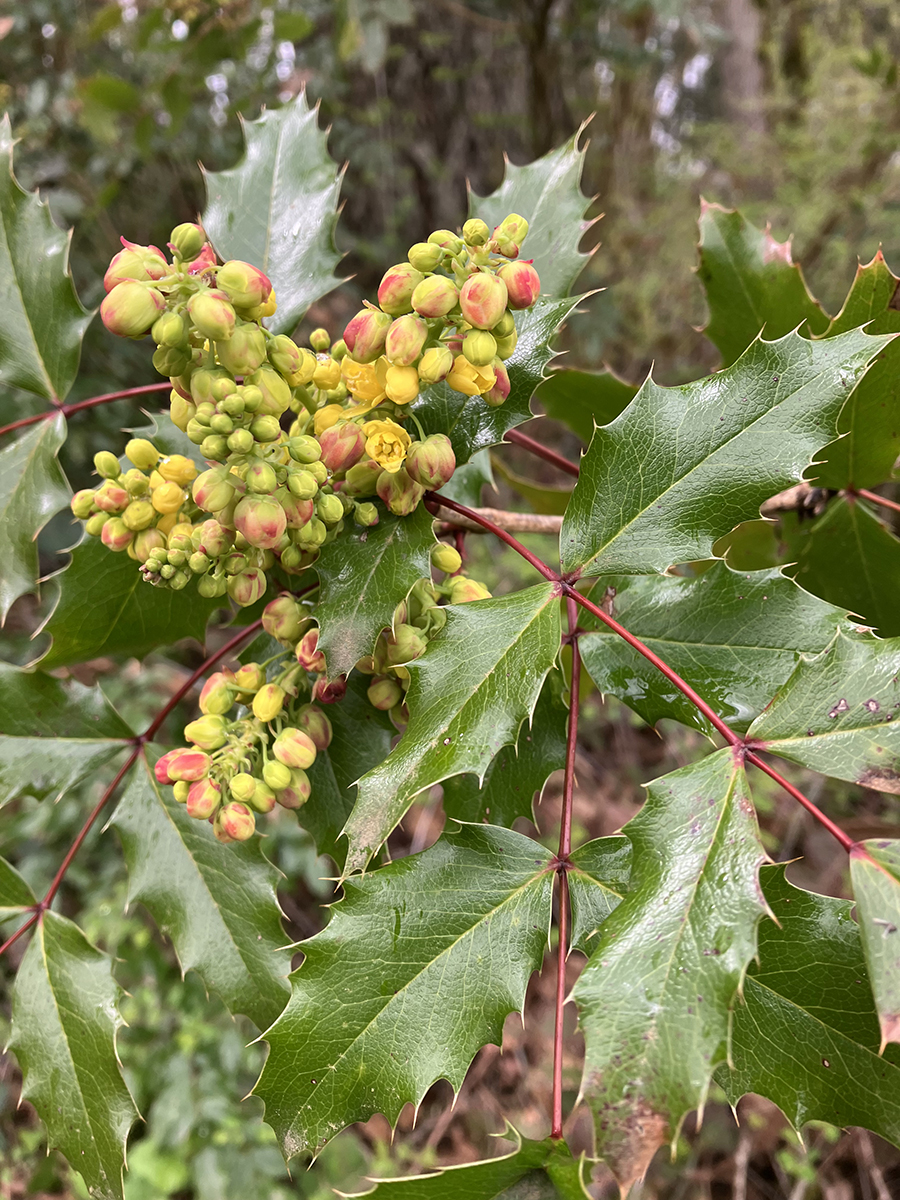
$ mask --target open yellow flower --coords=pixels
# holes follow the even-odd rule
[[[451,388],[468,396],[481,395],[485,394],[493,388],[496,381],[496,376],[492,366],[477,366],[473,364],[460,353],[456,358],[446,381]]]
[[[367,421],[363,426],[363,431],[366,437],[366,453],[389,473],[394,474],[400,470],[411,443],[410,435],[399,425],[390,419]]]
[[[365,364],[357,363],[348,355],[342,360],[341,367],[343,381],[356,402],[353,409],[353,416],[370,411],[385,399],[384,380],[379,375],[374,364]]]

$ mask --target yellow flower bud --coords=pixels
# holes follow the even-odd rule
[[[267,300],[262,306],[261,317],[268,317],[274,314],[277,308],[276,295],[273,287]]]
[[[314,420],[314,429],[316,434],[320,434],[337,423],[337,421],[343,418],[345,414],[342,406],[338,404],[330,404],[321,408],[315,413]]]
[[[323,355],[319,359],[312,378],[312,382],[317,388],[327,391],[337,387],[341,380],[341,364],[329,356]]]
[[[165,535],[169,535],[178,524],[181,518],[180,510],[162,516],[157,522],[156,529]]]
[[[125,454],[136,467],[146,470],[151,469],[157,465],[161,454],[148,439],[132,439],[126,444]]]
[[[398,404],[407,404],[416,398],[419,393],[419,377],[416,368],[412,366],[391,366],[386,370],[385,381],[385,391],[388,398]]]
[[[363,425],[363,431],[366,437],[366,453],[388,472],[393,474],[399,471],[411,443],[410,435],[399,425],[390,419],[369,421]]]
[[[183,455],[175,454],[163,459],[157,466],[157,470],[164,480],[184,486],[191,482],[197,475],[197,468],[192,460]]]
[[[185,498],[183,489],[176,483],[171,481],[162,483],[154,489],[151,495],[151,501],[154,508],[164,515],[176,513],[180,508]]]
[[[491,366],[478,366],[468,361],[464,355],[460,354],[456,358],[452,369],[447,377],[447,383],[454,390],[469,396],[481,395],[487,393],[493,388],[496,381],[495,373]]]

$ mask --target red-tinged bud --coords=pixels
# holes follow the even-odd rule
[[[275,639],[285,643],[295,644],[301,637],[306,623],[301,607],[291,596],[280,596],[266,606],[262,615],[262,625],[265,632]]]
[[[224,341],[230,338],[234,332],[236,319],[234,308],[224,292],[214,291],[205,291],[194,294],[188,302],[188,313],[193,324],[202,336],[212,341]]]
[[[428,335],[428,328],[421,318],[411,314],[407,314],[394,320],[388,330],[384,345],[384,352],[389,362],[397,366],[410,366],[418,359]]]
[[[346,695],[347,685],[345,676],[340,676],[329,682],[324,676],[319,678],[313,686],[312,699],[322,704],[329,704],[341,702]]]
[[[497,273],[507,288],[509,308],[520,310],[530,308],[540,296],[540,278],[531,261],[517,261],[503,265]]]
[[[380,356],[385,345],[386,335],[392,324],[389,314],[373,308],[364,308],[353,317],[344,330],[343,339],[350,354],[357,363],[365,364],[373,362]]]
[[[227,580],[227,593],[240,607],[248,607],[258,601],[265,593],[267,585],[267,579],[264,571],[255,568],[232,576]]]
[[[204,522],[200,527],[197,549],[211,559],[216,559],[230,551],[234,542],[234,531],[225,527],[216,520],[211,519]]]
[[[216,255],[211,245],[207,243],[190,265],[188,272],[191,275],[197,275],[201,274],[209,268],[216,266]]]
[[[257,719],[264,722],[268,722],[272,720],[282,711],[286,694],[282,688],[275,684],[269,683],[260,688],[257,692],[252,703],[252,710]]]
[[[341,485],[342,494],[355,497],[360,496],[372,496],[376,494],[377,481],[383,469],[379,463],[372,459],[368,459],[350,468]]]
[[[414,291],[425,277],[408,262],[398,264],[390,268],[385,274],[378,289],[378,301],[382,310],[392,316],[398,316],[411,311],[412,307],[411,299]]]
[[[270,495],[276,491],[278,484],[277,476],[273,466],[266,462],[255,460],[248,465],[244,478],[248,492],[260,495]]]
[[[262,330],[255,324],[246,323],[237,326],[229,339],[215,342],[216,356],[223,367],[235,376],[246,376],[258,369],[267,357],[266,341]]]
[[[259,415],[279,417],[290,407],[292,396],[290,385],[278,372],[268,365],[262,365],[255,371],[245,377],[245,383],[259,388],[262,394],[262,399],[258,411]]]
[[[231,672],[220,671],[213,674],[206,680],[199,696],[199,706],[202,713],[207,714],[222,715],[228,712],[234,702],[234,690],[232,686],[234,678]]]
[[[230,841],[247,841],[255,831],[255,817],[253,811],[245,804],[236,801],[225,805],[220,809],[215,821],[217,836],[219,829]]]
[[[147,333],[165,306],[165,299],[159,291],[139,283],[127,281],[116,285],[102,301],[100,311],[101,319],[108,330],[121,337],[139,338]]]
[[[398,624],[387,640],[387,654],[389,663],[394,666],[412,661],[424,654],[428,644],[427,640],[422,631],[411,625],[405,624]]]
[[[209,772],[211,761],[208,754],[201,750],[179,749],[167,765],[168,776],[174,781],[183,780],[191,782],[205,778]]]
[[[424,318],[436,318],[444,316],[457,306],[459,294],[451,279],[441,276],[433,275],[423,280],[413,291],[410,303],[415,312]]]
[[[216,276],[217,287],[224,292],[235,306],[244,309],[250,309],[265,303],[272,291],[272,283],[262,271],[248,263],[238,260],[229,260],[218,269]]]
[[[184,735],[187,740],[203,750],[212,751],[221,748],[227,740],[227,723],[221,715],[207,714],[185,726]]]
[[[268,760],[263,768],[263,779],[267,786],[276,792],[291,785],[292,774],[291,769],[276,760]]]
[[[301,499],[293,495],[287,489],[281,488],[276,494],[276,498],[284,512],[288,529],[302,529],[307,525],[313,516],[314,508],[314,502],[310,499]]]
[[[154,765],[154,774],[157,782],[163,785],[169,785],[173,784],[177,781],[168,775],[168,767],[172,760],[181,752],[181,747],[170,751],[160,757]]]
[[[267,349],[269,361],[273,367],[293,384],[293,376],[302,371],[304,360],[304,353],[289,336],[282,334],[269,340]]]
[[[211,779],[205,778],[192,784],[187,795],[186,806],[187,814],[194,819],[207,820],[217,811],[222,799],[222,791],[220,786]]]
[[[104,288],[108,294],[119,284],[128,281],[146,282],[159,280],[169,273],[170,268],[161,250],[155,246],[141,246],[121,238],[123,249],[114,256],[104,276]]]
[[[451,603],[455,604],[464,603],[491,598],[491,593],[479,582],[461,575],[454,575],[449,581]]]
[[[275,501],[253,496],[244,496],[235,509],[234,520],[235,526],[250,545],[262,549],[270,549],[276,547],[285,531],[287,523],[284,509]]]
[[[227,507],[235,497],[237,477],[233,477],[225,470],[213,468],[200,474],[194,481],[192,487],[192,495],[195,502],[201,509],[211,512],[217,512]]]
[[[327,749],[331,742],[333,734],[332,725],[327,715],[310,703],[302,707],[295,716],[296,725],[312,739],[318,751],[322,752]]]
[[[377,483],[377,494],[393,514],[400,516],[405,516],[414,511],[424,494],[425,489],[411,478],[405,469],[401,467],[397,472],[384,471],[379,477]]]
[[[375,677],[367,690],[367,696],[371,704],[377,709],[384,711],[388,711],[402,702],[404,694],[401,686],[395,679],[388,677]]]
[[[133,541],[134,533],[120,517],[111,517],[104,524],[101,534],[101,540],[108,549],[117,552],[127,549]]]
[[[283,788],[277,789],[276,800],[278,804],[287,809],[297,809],[303,806],[309,798],[311,791],[311,785],[308,777],[303,769],[294,769],[290,771],[291,777],[290,783]]]
[[[326,671],[325,655],[317,649],[318,635],[318,630],[314,628],[305,633],[297,645],[295,653],[298,662],[306,671],[320,673]]]
[[[508,295],[505,282],[497,276],[484,272],[478,272],[469,277],[462,286],[459,299],[463,316],[468,323],[479,329],[490,330],[501,318],[507,307]]]
[[[274,791],[264,782],[260,780],[255,780],[256,785],[253,793],[246,803],[254,812],[264,814],[272,811],[275,806],[276,800]]]
[[[345,472],[354,466],[362,458],[365,451],[366,439],[359,425],[352,422],[341,422],[323,431],[318,437],[321,448],[321,460],[329,471],[336,473]]]
[[[196,259],[204,247],[206,239],[205,234],[201,226],[195,223],[181,223],[173,229],[170,236],[169,245],[186,263]]]
[[[265,669],[257,663],[248,663],[239,668],[235,673],[233,681],[235,686],[242,693],[254,693],[266,683]]]
[[[440,488],[452,478],[456,468],[456,458],[450,440],[445,434],[433,434],[423,441],[413,443],[405,459],[405,469],[412,480],[423,487],[432,490]]]
[[[417,371],[420,382],[426,385],[436,384],[446,378],[453,366],[453,355],[447,347],[435,347],[426,350],[417,366]]]
[[[495,377],[495,384],[488,392],[483,394],[483,398],[489,405],[496,406],[503,404],[509,395],[511,386],[509,374],[502,360],[498,356],[491,364]]]
[[[272,749],[273,754],[278,761],[289,767],[305,769],[311,766],[316,757],[316,748],[314,742],[306,733],[299,729],[289,727],[281,731],[274,741]]]
[[[166,536],[156,528],[149,528],[138,533],[135,538],[133,548],[136,560],[140,563],[146,562],[152,551],[166,546]]]
[[[79,519],[86,520],[92,513],[94,506],[95,493],[94,489],[83,489],[75,493],[70,502],[70,507],[74,516]]]

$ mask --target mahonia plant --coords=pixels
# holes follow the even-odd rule
[[[900,838],[857,841],[803,792],[804,770],[900,795],[900,632],[895,601],[900,542],[883,521],[900,432],[898,286],[882,255],[860,268],[843,309],[832,319],[810,295],[789,250],[736,214],[707,204],[701,215],[700,271],[723,368],[676,389],[572,370],[546,375],[554,334],[575,305],[585,229],[579,137],[507,177],[464,224],[417,241],[337,339],[317,328],[302,347],[290,335],[311,303],[335,286],[333,237],[339,179],[304,97],[247,125],[247,156],[232,170],[209,175],[206,213],[173,229],[168,251],[125,241],[107,270],[101,321],[116,336],[154,339],[153,366],[168,380],[67,403],[87,320],[65,265],[66,240],[9,170],[0,179],[7,314],[0,332],[0,378],[49,404],[0,428],[7,521],[0,525],[0,610],[37,588],[36,535],[67,502],[86,532],[63,573],[36,664],[0,667],[0,801],[12,813],[66,793],[86,801],[83,827],[39,898],[12,861],[0,860],[0,919],[13,925],[0,950],[16,968],[9,1044],[48,1135],[100,1200],[123,1200],[124,1148],[138,1113],[119,1063],[116,966],[57,904],[70,865],[99,818],[111,811],[129,875],[129,892],[167,933],[182,966],[258,1027],[270,1051],[256,1089],[286,1157],[315,1154],[340,1130],[379,1111],[393,1123],[442,1077],[458,1092],[476,1052],[501,1035],[555,937],[556,1003],[548,1136],[532,1141],[507,1128],[512,1153],[445,1173],[375,1184],[383,1196],[508,1195],[521,1183],[564,1198],[588,1195],[591,1164],[566,1146],[562,1048],[567,955],[586,957],[572,994],[585,1040],[580,1102],[593,1113],[596,1153],[626,1192],[716,1086],[733,1106],[749,1091],[769,1097],[798,1131],[811,1121],[863,1126],[900,1146]],[[645,806],[618,834],[573,844],[575,759],[584,676],[652,725],[666,717],[708,736],[708,752],[648,785]],[[223,615],[233,628],[141,731],[133,731],[100,690],[60,676],[76,662],[161,652]],[[762,847],[751,790],[762,774],[806,809],[848,855],[851,901],[796,888]],[[295,820],[336,867],[342,895],[293,972],[264,836]],[[170,391],[168,412],[94,458],[98,484],[71,495],[56,458],[71,413],[152,390]],[[478,507],[493,448],[507,439],[575,480],[558,519]],[[495,596],[463,570],[470,529],[498,538],[536,572],[535,584]],[[384,847],[407,811],[440,785],[448,826],[430,848],[385,862]],[[515,829],[555,770],[564,773],[557,849]],[[578,464],[521,431],[534,397],[586,445]],[[510,529],[559,530],[558,563],[523,545]],[[509,486],[539,507],[547,490],[507,472]]]

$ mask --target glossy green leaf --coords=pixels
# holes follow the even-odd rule
[[[152,650],[191,637],[202,642],[210,613],[223,606],[222,600],[208,600],[201,597],[193,584],[179,592],[149,584],[142,579],[138,565],[124,553],[112,553],[96,538],[88,538],[73,550],[71,563],[61,576],[58,602],[42,631],[52,636],[53,643],[39,665],[45,669],[88,660],[104,655],[127,655],[141,658]]]
[[[319,648],[324,652],[330,679],[348,673],[361,657],[372,654],[377,637],[382,629],[391,626],[395,608],[419,579],[431,577],[430,552],[436,541],[432,529],[433,519],[422,504],[410,516],[398,517],[382,511],[378,524],[365,530],[350,524],[334,541],[323,547],[315,565],[322,586],[314,615],[319,625]]]
[[[851,634],[841,629],[829,647],[812,659],[803,658],[768,708],[751,725],[748,736],[773,753],[825,774],[882,791],[900,794],[900,721],[895,720],[900,706],[900,638],[882,641],[867,634]]]
[[[0,170],[0,310],[4,314],[0,331],[0,384],[12,386],[58,402],[64,400],[77,374],[83,335],[92,315],[83,308],[77,296],[68,263],[70,236],[54,224],[48,206],[20,188],[13,172],[13,135],[8,115],[0,119],[0,151],[8,160],[7,170]]]
[[[825,448],[818,457],[821,463],[808,473],[818,486],[839,489],[851,486],[868,488],[889,478],[894,462],[900,453],[900,346],[893,342],[871,367],[855,388],[839,418],[838,428],[845,436]],[[889,270],[880,249],[870,263],[858,267],[855,279],[841,312],[834,319],[823,336],[829,337],[871,322],[869,333],[895,333],[900,331],[900,311],[898,307],[898,278]]]
[[[664,571],[673,564],[710,558],[714,541],[742,521],[757,518],[761,502],[799,480],[817,450],[833,436],[839,410],[868,363],[889,342],[887,337],[869,337],[857,331],[813,343],[792,332],[777,342],[755,341],[734,366],[679,388],[662,388],[648,378],[629,407],[611,424],[597,430],[586,454],[560,536],[563,570],[590,574],[646,574]]]
[[[38,564],[37,535],[52,516],[67,504],[71,493],[56,456],[66,437],[66,419],[60,414],[48,420],[42,420],[13,440],[7,440],[0,448],[0,560],[4,565],[0,576],[0,623],[4,622],[12,603],[22,595],[38,591]]]
[[[850,501],[844,497],[834,497],[823,514],[813,521],[800,521],[794,513],[784,513],[781,523],[786,558],[789,564],[785,569],[802,587],[831,603],[844,607],[885,638],[900,635],[900,605],[896,602],[900,591],[900,541],[882,524],[869,506],[860,500]]]
[[[525,1139],[510,1127],[505,1136],[516,1138],[518,1145],[511,1154],[469,1164],[452,1165],[429,1174],[396,1179],[372,1180],[375,1185],[370,1191],[354,1194],[354,1200],[372,1196],[375,1200],[505,1200],[590,1200],[584,1181],[584,1158],[574,1159],[565,1144],[547,1139],[541,1142]]]
[[[4,859],[0,857],[0,921],[6,921],[9,917],[18,915],[29,908],[34,906],[37,902],[31,888],[14,867]]]
[[[826,648],[845,614],[801,589],[777,569],[737,573],[721,562],[694,579],[655,576],[606,579],[602,583],[616,587],[613,615],[685,680],[738,732],[744,732],[794,670],[801,652],[814,653]],[[667,716],[711,734],[711,724],[649,661],[592,617],[586,624],[597,631],[585,635],[580,642],[584,665],[600,691],[622,699],[651,725]]]
[[[122,1023],[116,1008],[118,989],[111,972],[109,958],[95,949],[72,922],[48,910],[35,928],[17,975],[13,998],[11,1045],[23,1071],[22,1098],[31,1101],[46,1126],[49,1145],[60,1149],[98,1200],[122,1200],[125,1141],[138,1112],[122,1076],[115,1045],[116,1032]]]
[[[622,380],[609,370],[594,372],[563,369],[553,372],[539,387],[535,395],[548,416],[566,425],[586,444],[590,443],[596,425],[606,425],[620,415],[638,392],[638,387]]]
[[[246,143],[245,157],[233,169],[205,174],[208,199],[202,222],[221,259],[242,259],[265,271],[274,285],[279,309],[266,323],[274,333],[291,332],[312,303],[338,286],[333,271],[340,258],[333,241],[342,175],[327,153],[327,134],[318,128],[318,107],[310,109],[302,92],[293,101],[243,124]]]
[[[895,1047],[878,1057],[879,1029],[857,925],[852,919],[850,902],[797,889],[785,879],[783,865],[762,868],[761,878],[775,921],[763,920],[759,932],[759,962],[751,964],[734,1014],[731,1048],[733,1070],[723,1065],[715,1076],[733,1105],[747,1091],[772,1099],[798,1130],[813,1119],[839,1126],[862,1126],[900,1146],[900,1069]]]
[[[600,927],[599,942],[573,990],[585,1039],[583,1094],[595,1118],[597,1149],[616,1175],[624,1192],[643,1173],[658,1146],[675,1137],[686,1113],[704,1104],[713,1070],[726,1059],[731,1011],[746,967],[755,952],[757,923],[764,910],[757,872],[764,857],[743,772],[729,747],[650,784],[645,808],[624,828],[634,848],[630,891]]]
[[[89,688],[72,681],[65,684],[41,672],[23,671],[6,664],[0,666],[0,805],[25,794],[40,799],[59,796],[83,780],[91,777],[125,747],[133,732],[114,710],[97,687]]]
[[[503,747],[487,767],[482,785],[475,774],[458,775],[443,782],[443,809],[448,817],[467,822],[483,822],[510,828],[517,817],[533,820],[535,800],[539,800],[549,775],[564,767],[568,710],[562,698],[564,683],[561,673],[552,672],[545,681],[537,701],[530,724],[522,724],[516,744]]]
[[[489,826],[465,826],[444,835],[428,850],[344,883],[345,898],[332,908],[332,919],[324,931],[301,945],[306,961],[291,977],[293,990],[288,1007],[265,1036],[271,1051],[255,1091],[266,1102],[266,1121],[275,1129],[287,1159],[303,1151],[315,1151],[348,1124],[381,1112],[394,1124],[406,1102],[418,1105],[433,1082],[446,1077],[457,1092],[475,1052],[487,1042],[499,1043],[506,1014],[522,1009],[529,976],[540,966],[548,937],[553,876],[550,851],[527,837]]]
[[[631,874],[632,844],[625,835],[616,835],[592,840],[581,845],[571,855],[572,867],[567,875],[572,916],[570,947],[589,956],[596,947],[601,925],[620,902],[629,887]]]
[[[702,201],[700,221],[700,261],[697,274],[705,289],[710,318],[704,332],[720,351],[725,367],[734,362],[763,330],[767,340],[775,340],[802,325],[803,334],[821,334],[828,326],[829,318],[807,289],[800,267],[792,261],[790,241],[778,244],[768,229],[760,230],[747,221],[740,212]]]
[[[447,607],[448,621],[421,659],[407,665],[412,680],[406,697],[411,719],[401,740],[385,761],[361,777],[357,802],[344,828],[350,842],[345,871],[362,870],[421,791],[450,777],[470,772],[482,779],[492,759],[506,745],[516,743],[522,723],[531,716],[546,677],[559,652],[559,606],[552,585],[542,584],[504,597]]]
[[[900,841],[870,840],[856,845],[850,852],[850,871],[862,941],[880,1022],[882,1050],[887,1043],[900,1041]]]
[[[112,819],[122,839],[129,876],[128,900],[145,904],[162,932],[171,939],[183,971],[195,969],[209,988],[219,995],[231,1011],[245,1014],[264,1030],[284,1008],[288,993],[287,977],[291,965],[275,890],[278,872],[263,856],[261,838],[226,846],[216,841],[209,823],[189,818],[183,806],[174,801],[171,788],[159,786],[148,763],[140,762]]]

